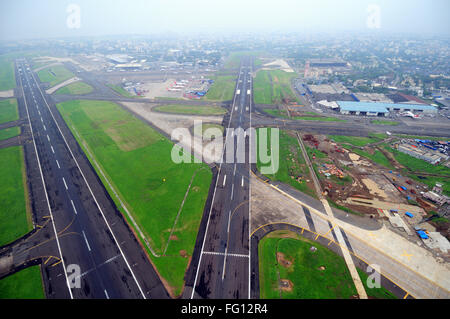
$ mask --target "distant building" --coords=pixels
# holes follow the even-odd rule
[[[423,194],[424,198],[425,198],[439,205],[442,205],[450,203],[450,200],[448,196],[442,195],[437,194],[431,191],[430,191]]]
[[[403,153],[407,154],[411,156],[428,162],[431,164],[435,165],[441,162],[443,158],[443,157],[437,154],[430,152],[422,150],[411,145],[404,143],[406,144],[401,144],[398,146],[398,150]]]
[[[385,116],[394,111],[402,112],[406,112],[408,111],[412,112],[425,113],[437,113],[437,109],[432,106],[424,104],[407,104],[389,103],[367,102],[358,102],[342,101],[338,101],[339,108],[342,114],[358,115],[379,116]]]

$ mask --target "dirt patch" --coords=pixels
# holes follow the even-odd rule
[[[186,258],[188,257],[186,250],[180,250],[180,252],[179,253],[181,257]]]
[[[281,290],[286,292],[290,292],[292,291],[294,286],[292,282],[293,281],[291,281],[287,279],[281,279],[279,285]]]
[[[324,271],[326,269],[325,266],[320,266],[318,269],[322,271]]]
[[[292,262],[291,260],[287,259],[283,253],[277,252],[277,262],[284,267],[287,268],[291,267],[293,263]]]
[[[178,240],[179,238],[175,235],[171,235],[169,238],[169,240]]]

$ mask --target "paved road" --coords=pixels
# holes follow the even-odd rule
[[[52,243],[49,254],[53,256],[61,262],[52,264],[52,273],[43,272],[47,296],[55,298],[167,298],[168,295],[141,247],[120,213],[115,207],[97,176],[58,113],[54,105],[50,103],[40,87],[35,74],[27,70],[26,60],[18,60],[16,67],[22,70],[17,73],[18,83],[23,89],[23,99],[19,99],[19,103],[23,103],[28,117],[37,162],[45,198],[34,198],[34,201],[46,201],[45,214],[48,221],[44,226],[48,232],[48,242]],[[69,265],[78,265],[80,269],[80,288],[73,288],[71,272],[67,270]],[[19,252],[33,257],[33,249]],[[15,258],[26,258],[17,253]],[[45,244],[39,243],[40,250]]]
[[[227,142],[234,141],[232,145],[226,147],[224,153],[224,162],[220,166],[213,195],[211,210],[208,216],[206,230],[200,250],[199,262],[196,268],[193,286],[185,289],[184,298],[241,299],[250,297],[250,282],[249,269],[250,265],[249,242],[249,178],[250,168],[248,155],[249,140],[242,129],[241,135],[238,131],[233,132],[229,129],[250,127],[250,118],[246,116],[251,113],[252,89],[252,61],[249,57],[242,61],[234,97],[228,127]],[[236,149],[244,149],[243,153],[238,153]]]

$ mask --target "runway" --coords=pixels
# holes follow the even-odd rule
[[[199,260],[195,273],[195,279],[192,287],[187,287],[184,297],[189,298],[230,299],[245,299],[250,298],[250,271],[249,210],[249,180],[250,168],[248,155],[249,151],[249,138],[244,133],[240,134],[236,131],[231,133],[230,129],[249,127],[252,98],[252,62],[251,58],[244,58],[242,62],[236,87],[230,116],[226,138],[228,142],[233,138],[234,142],[231,147],[226,147],[223,154],[226,159],[219,167],[210,211],[208,216],[206,230],[202,243]],[[246,156],[242,159],[237,151],[244,147]],[[234,154],[227,157],[227,153]]]
[[[35,249],[39,247],[39,255],[44,252],[59,261],[48,263],[42,259],[44,283],[47,297],[52,298],[169,298],[167,292],[134,235],[108,195],[102,184],[53,104],[47,98],[33,72],[29,70],[25,60],[17,60],[16,65],[16,77],[23,98],[18,98],[19,108],[24,108],[29,121],[34,152],[26,155],[35,157],[38,167],[38,175],[45,198],[34,198],[35,201],[45,202],[40,211],[33,210],[37,224],[41,222],[42,232],[47,234],[47,240],[27,249],[16,249],[14,259],[35,258]],[[35,180],[29,183],[36,186],[39,183]],[[28,163],[34,159],[27,159]]]

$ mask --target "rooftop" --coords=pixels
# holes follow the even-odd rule
[[[338,104],[342,110],[350,111],[371,112],[378,112],[385,113],[389,112],[389,109],[400,109],[421,110],[435,110],[434,106],[419,104],[404,104],[394,103],[372,102],[364,102],[342,101],[337,101]]]

